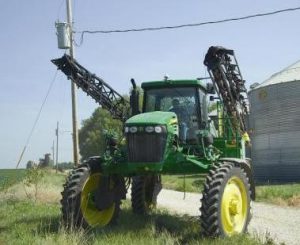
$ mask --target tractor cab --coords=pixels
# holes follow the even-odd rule
[[[206,87],[198,80],[178,80],[174,81],[170,80],[165,81],[149,82],[141,84],[144,91],[143,113],[156,112],[154,111],[167,112],[174,112],[178,121],[178,139],[180,144],[196,144],[197,140],[197,133],[201,130],[206,129],[207,125]]]

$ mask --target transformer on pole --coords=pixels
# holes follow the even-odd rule
[[[58,22],[58,20],[55,24],[56,30],[57,39],[58,43],[58,48],[61,49],[70,49],[71,45],[70,42],[71,42],[69,33],[70,31],[70,27],[68,23],[64,22]]]

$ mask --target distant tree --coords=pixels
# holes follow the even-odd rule
[[[57,168],[61,171],[68,169],[72,169],[74,167],[74,163],[72,162],[61,162],[63,163],[58,163],[58,164]],[[53,167],[56,168],[56,166]]]
[[[82,125],[83,125],[79,131],[79,142],[80,153],[82,157],[82,160],[84,160],[91,156],[101,155],[105,150],[105,140],[104,135],[105,131],[113,131],[120,139],[122,135],[122,123],[118,120],[113,119],[110,113],[106,110],[101,108],[97,108],[93,113],[91,117],[83,121]]]
[[[122,123],[118,120],[113,119],[110,113],[106,110],[102,108],[97,108],[93,113],[91,117],[83,121],[81,129],[79,131],[79,144],[80,152],[83,161],[91,156],[102,155],[105,150],[105,132],[113,132],[120,141],[123,134],[122,129]],[[142,108],[143,90],[138,86],[137,88],[139,91],[140,98],[139,99],[139,107]],[[122,111],[129,111],[130,108],[124,106]],[[128,102],[129,100],[129,95],[122,95]]]

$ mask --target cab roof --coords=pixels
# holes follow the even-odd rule
[[[140,86],[144,89],[151,88],[155,88],[172,87],[199,87],[206,91],[206,87],[204,82],[200,80],[194,79],[196,80],[169,80],[155,81],[143,82]]]

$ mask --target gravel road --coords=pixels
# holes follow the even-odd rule
[[[253,217],[249,226],[249,232],[254,235],[262,238],[266,238],[266,232],[276,243],[284,243],[287,245],[300,245],[300,208],[293,208],[283,207],[262,203],[254,202],[252,206],[253,208]],[[185,199],[183,199],[184,195],[182,192],[162,189],[158,197],[158,207],[162,207],[179,214],[187,214],[193,216],[199,216],[200,214],[199,210],[201,194],[191,193],[186,193]]]

